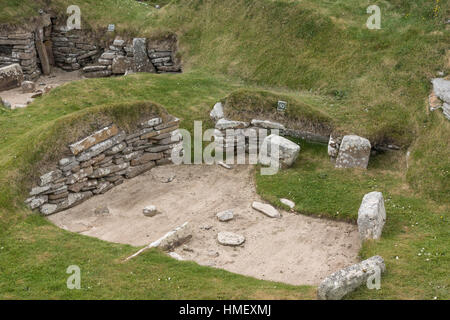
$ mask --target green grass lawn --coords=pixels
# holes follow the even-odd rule
[[[375,190],[382,191],[385,198],[388,220],[381,240],[365,243],[360,253],[362,259],[379,253],[386,260],[387,271],[379,291],[360,289],[347,298],[408,299],[449,299],[450,138],[450,122],[444,119],[440,110],[428,115],[426,103],[430,88],[429,80],[439,71],[450,72],[448,47],[449,33],[442,22],[449,14],[447,4],[436,0],[392,0],[379,2],[382,12],[382,30],[372,31],[365,28],[367,1],[346,0],[260,1],[232,0],[228,1],[208,0],[172,1],[159,10],[130,0],[79,1],[84,25],[97,30],[115,22],[119,34],[148,36],[168,31],[177,32],[185,73],[161,75],[137,74],[125,77],[85,80],[71,83],[55,89],[25,109],[9,111],[0,108],[0,298],[94,298],[131,299],[135,298],[168,299],[186,298],[225,299],[234,298],[315,299],[315,287],[297,287],[257,280],[186,262],[177,262],[154,249],[127,263],[121,261],[137,249],[130,246],[113,244],[61,230],[26,209],[23,203],[30,185],[47,153],[57,153],[59,144],[72,137],[58,135],[62,123],[87,116],[90,108],[121,110],[129,106],[131,116],[137,109],[133,107],[152,102],[164,106],[169,113],[181,118],[181,127],[192,130],[194,120],[204,120],[207,126],[213,126],[207,115],[215,102],[227,99],[237,116],[242,109],[268,111],[265,102],[283,97],[297,110],[292,116],[326,123],[335,130],[370,137],[372,141],[400,144],[401,150],[372,157],[367,171],[334,169],[327,156],[326,146],[301,143],[302,151],[294,166],[273,176],[256,176],[258,193],[277,206],[281,197],[292,199],[298,212],[327,218],[355,221],[363,194]],[[50,3],[54,11],[62,14],[71,0],[35,1],[1,0],[0,23],[19,23]],[[82,268],[82,290],[67,290],[65,269],[74,263]],[[128,114],[118,113],[118,119],[126,118]]]

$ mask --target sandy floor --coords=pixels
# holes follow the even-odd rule
[[[42,75],[36,82],[36,90],[42,89],[47,86],[54,88],[63,84],[69,82],[77,80],[82,79],[79,71],[67,72],[63,70],[57,68],[53,68],[51,75],[47,76]],[[15,109],[17,105],[27,105],[27,101],[34,93],[23,93],[21,88],[16,88],[14,89],[0,92],[0,97],[5,100],[11,103],[13,109]]]
[[[229,271],[268,280],[284,282],[297,285],[302,284],[316,285],[329,274],[356,262],[360,245],[356,226],[345,223],[318,219],[283,211],[281,219],[272,219],[250,208],[253,200],[261,200],[256,193],[253,181],[252,166],[237,166],[230,171],[219,166],[191,165],[189,166],[169,166],[157,167],[145,174],[128,181],[103,195],[97,196],[76,207],[49,217],[52,222],[63,228],[108,241],[141,246],[156,240],[172,229],[188,221],[195,231],[192,240],[174,251],[187,260],[193,260],[200,264],[225,269]],[[217,243],[217,234],[222,231],[231,231],[247,237],[242,247],[226,247]],[[218,222],[215,213],[233,208],[235,219],[228,222]],[[156,205],[161,214],[151,217],[145,217],[141,211],[147,205]],[[94,213],[95,209],[107,206],[111,213],[105,214]],[[172,177],[176,177],[170,182],[166,182]]]

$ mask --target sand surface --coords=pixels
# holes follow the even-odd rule
[[[253,166],[241,165],[229,170],[219,166],[197,165],[171,166],[155,167],[147,173],[130,180],[104,194],[92,198],[77,207],[50,216],[49,220],[62,228],[75,232],[113,242],[142,246],[151,243],[188,220],[194,231],[193,238],[186,244],[173,250],[186,260],[193,260],[200,264],[223,269],[261,279],[278,281],[298,285],[303,284],[316,285],[329,274],[358,261],[357,256],[360,246],[356,225],[309,217],[291,212],[281,211],[282,217],[278,219],[272,219],[252,209],[250,204],[254,201],[262,201],[256,193],[252,170]],[[246,240],[241,247],[229,247],[220,245],[217,241],[217,234],[222,231],[229,231],[245,236]],[[235,218],[228,222],[220,222],[216,217],[217,212],[233,209]],[[147,217],[142,214],[143,207],[154,204],[161,213],[153,217]],[[108,206],[109,214],[95,213],[95,209]]]
[[[79,71],[67,72],[61,69],[53,68],[51,73],[49,76],[41,75],[39,79],[35,81],[36,85],[36,90],[43,90],[47,86],[54,88],[66,83],[69,82],[82,79]],[[21,87],[5,91],[0,92],[0,97],[5,100],[11,103],[12,109],[16,109],[18,105],[26,106],[28,101],[34,93],[23,93]]]

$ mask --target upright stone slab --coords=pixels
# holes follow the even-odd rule
[[[359,233],[362,240],[371,239],[379,239],[381,236],[383,227],[385,223],[386,219],[386,213],[384,204],[384,200],[381,192],[370,192],[364,196],[360,207],[358,213],[358,217],[357,221]]]
[[[147,52],[146,38],[134,38],[133,41],[133,48],[135,65],[134,68],[136,72],[145,72],[156,73],[156,70],[149,58]]]
[[[366,284],[369,277],[380,276],[385,270],[385,264],[383,258],[379,256],[373,256],[373,257],[338,271],[329,276],[322,281],[318,288],[318,299],[323,300],[340,300],[347,294],[355,290],[359,287]]]
[[[2,91],[9,90],[15,88],[20,87],[24,79],[24,75],[23,74],[22,69],[19,64],[13,64],[8,66],[0,68],[0,92]]]
[[[335,168],[362,168],[366,169],[368,165],[371,150],[371,146],[370,141],[362,137],[354,135],[348,135],[343,138],[339,149],[339,153],[337,158]]]
[[[35,32],[36,36],[35,45],[41,64],[41,67],[44,75],[50,75],[51,69],[50,64],[50,60],[47,54],[47,50],[45,44],[44,46],[43,37],[44,39],[43,29],[39,29]]]

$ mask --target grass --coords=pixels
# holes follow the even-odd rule
[[[133,252],[135,248],[105,242],[60,230],[24,207],[23,202],[31,177],[37,173],[47,151],[57,151],[70,137],[61,125],[66,120],[74,125],[88,115],[97,114],[103,122],[110,118],[124,121],[142,106],[163,105],[169,113],[182,118],[181,127],[193,130],[193,120],[204,120],[207,126],[213,125],[208,116],[211,105],[222,99],[237,117],[249,117],[244,111],[266,114],[279,98],[289,101],[294,122],[324,123],[333,130],[370,137],[373,143],[386,142],[401,145],[401,151],[372,156],[368,171],[334,169],[326,155],[326,146],[302,143],[300,157],[293,167],[274,176],[256,176],[258,192],[267,200],[279,206],[279,197],[293,199],[300,213],[354,222],[362,196],[372,190],[382,191],[386,200],[388,220],[381,240],[365,243],[360,253],[362,259],[379,253],[387,262],[387,273],[382,279],[382,290],[373,291],[362,288],[348,297],[352,299],[449,299],[448,259],[450,197],[450,124],[439,112],[427,113],[426,100],[431,88],[429,81],[439,71],[450,72],[448,44],[449,34],[443,23],[449,12],[448,4],[435,0],[386,0],[379,3],[382,13],[382,30],[365,29],[367,1],[345,0],[310,0],[296,1],[196,0],[164,2],[164,7],[158,10],[131,0],[79,0],[84,28],[103,30],[109,23],[116,23],[117,34],[150,36],[170,31],[178,34],[185,73],[176,75],[155,75],[139,74],[118,78],[85,80],[65,85],[40,98],[24,110],[0,111],[0,298],[157,298],[218,298],[315,298],[315,288],[297,287],[261,281],[185,262],[175,262],[156,250],[149,252],[128,264],[120,263],[121,259]],[[50,7],[62,16],[71,0],[35,1],[2,0],[0,22],[23,24],[23,20],[36,14],[37,10]],[[82,266],[82,291],[67,290],[65,270],[70,263]],[[104,111],[124,109],[128,112],[117,114]]]

